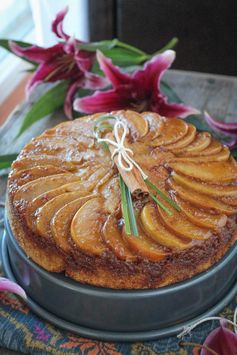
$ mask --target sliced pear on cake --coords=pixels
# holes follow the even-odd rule
[[[38,179],[25,184],[17,191],[14,197],[14,203],[17,207],[17,204],[21,204],[21,201],[28,202],[32,201],[35,198],[43,193],[54,189],[67,183],[79,180],[80,179],[76,176],[72,174],[68,173],[63,173],[65,174],[60,174],[54,175],[38,178]]]
[[[71,249],[69,241],[71,224],[73,218],[76,213],[87,201],[96,196],[93,194],[81,197],[70,202],[65,205],[58,210],[51,220],[50,225],[52,236],[57,246],[61,249],[66,253],[69,253]]]
[[[68,203],[80,197],[84,197],[89,193],[86,191],[74,191],[72,192],[64,193],[57,196],[52,199],[46,203],[37,211],[36,226],[38,233],[42,237],[46,239],[51,239],[52,235],[51,232],[50,223],[52,219],[59,209],[64,206]]]
[[[210,230],[196,225],[189,220],[182,211],[178,211],[173,208],[169,207],[169,203],[161,201],[164,205],[172,210],[172,215],[168,214],[168,213],[158,206],[157,207],[158,212],[157,214],[159,219],[159,215],[160,216],[167,229],[179,236],[192,240],[204,240],[211,236],[211,234]]]
[[[182,199],[177,195],[174,196],[176,202],[180,208],[181,210],[190,221],[199,226],[212,229],[214,230],[218,230],[224,226],[226,226],[225,225],[227,221],[227,216],[223,214],[211,214],[197,206],[195,206],[187,202]]]
[[[192,190],[184,188],[183,187],[172,180],[168,180],[168,182],[171,188],[185,201],[189,202],[195,206],[198,206],[204,209],[210,209],[217,212],[218,213],[229,215],[233,214],[237,212],[237,209],[234,208],[224,203],[217,199],[215,199],[209,196],[199,193],[196,192]]]
[[[194,141],[196,134],[196,127],[192,126],[194,125],[189,125],[188,129],[187,134],[175,143],[167,145],[166,148],[169,150],[176,152],[176,150],[183,149],[187,146]]]
[[[25,218],[28,226],[34,233],[38,232],[36,223],[39,210],[41,207],[50,201],[54,198],[68,192],[77,192],[79,196],[84,196],[88,194],[93,188],[95,184],[92,184],[88,181],[83,182],[79,181],[76,181],[71,183],[63,185],[58,188],[48,191],[42,194],[37,197],[31,202],[30,202],[26,208]]]
[[[157,209],[155,205],[151,202],[146,204],[142,210],[141,215],[141,220],[145,233],[155,241],[164,246],[174,249],[185,249],[191,246],[190,240],[181,239],[174,234],[170,232],[163,226],[157,213]]]
[[[213,185],[196,181],[185,176],[176,173],[172,173],[172,178],[179,184],[185,188],[189,188],[190,189],[198,192],[216,197],[221,197],[223,196],[236,197],[237,200],[237,186],[233,185]]]
[[[70,171],[74,172],[73,171],[77,170],[77,164],[74,162],[62,160],[52,156],[47,156],[44,155],[40,156],[21,157],[21,159],[17,160],[12,164],[12,168],[18,170],[25,170],[26,168],[30,168],[39,166],[48,165],[52,165],[56,167],[60,167],[61,168]],[[80,163],[79,161],[78,164]]]
[[[126,122],[131,130],[132,134],[140,138],[144,137],[148,132],[149,125],[148,124],[147,120],[141,115],[136,112],[128,110],[123,110],[125,111],[116,111],[115,113],[116,117]],[[114,112],[112,112],[113,116]]]
[[[213,138],[212,139],[210,145],[204,150],[202,151],[202,155],[211,155],[219,153],[221,151],[223,146],[222,145],[219,141]]]
[[[176,162],[170,162],[169,165],[175,172],[194,178],[202,180],[207,182],[211,182],[215,181],[216,184],[230,182],[236,180],[237,172],[237,168],[236,164],[231,160],[220,162],[210,162],[204,163],[196,162],[198,163],[184,161]]]
[[[129,235],[125,233],[125,228],[123,228],[122,234],[124,239],[128,245],[131,250],[137,255],[147,259],[154,262],[160,261],[166,258],[169,254],[168,252],[164,251],[162,247],[160,246],[147,236],[140,230],[138,236]]]
[[[150,112],[145,112],[141,114],[144,119],[148,122],[149,130],[146,136],[145,140],[148,141],[152,140],[156,138],[161,134],[162,130],[164,127],[164,123],[165,119],[156,113]]]
[[[155,146],[162,146],[162,145],[166,146],[166,145],[175,143],[181,139],[187,134],[188,130],[188,124],[186,123],[182,120],[174,118],[166,118],[164,122],[164,127],[163,125],[162,131],[159,137],[151,141],[150,145]]]
[[[190,144],[181,149],[176,149],[176,154],[180,154],[182,156],[190,156],[202,154],[201,152],[203,151],[210,145],[211,141],[211,136],[209,133],[205,132],[202,132],[197,134],[194,141]]]
[[[131,251],[122,237],[122,231],[118,228],[118,224],[116,218],[112,215],[110,215],[104,225],[102,231],[102,235],[105,242],[109,248],[119,259],[129,261],[133,261],[137,259],[136,255]]]
[[[228,148],[227,147],[223,147],[223,148],[218,154],[208,155],[204,155],[202,156],[201,154],[196,156],[190,156],[192,157],[187,156],[179,157],[174,158],[174,161],[179,161],[190,162],[199,163],[221,161],[226,161],[228,160],[230,156],[230,152]]]
[[[83,252],[93,255],[100,255],[106,251],[106,245],[103,240],[101,236],[101,230],[107,216],[106,212],[104,210],[104,199],[97,197],[99,198],[94,198],[86,202],[77,212],[73,218],[71,225],[71,236],[76,246]]]
[[[48,165],[44,165],[46,166],[39,166],[23,170],[17,171],[12,171],[9,177],[9,188],[12,194],[12,192],[14,192],[19,189],[19,187],[29,182],[37,179],[41,177],[63,173],[65,173],[66,172],[62,169],[54,166]]]

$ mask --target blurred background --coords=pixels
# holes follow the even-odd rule
[[[65,21],[65,31],[84,41],[94,41],[105,39],[118,38],[151,53],[160,48],[175,36],[179,38],[179,42],[176,48],[177,56],[173,68],[179,69],[228,75],[237,75],[236,55],[237,51],[237,33],[235,0],[191,0],[71,0],[0,0],[0,38],[16,39],[44,46],[49,46],[56,42],[55,38],[50,29],[50,24],[57,11],[69,4],[70,9]],[[27,64],[0,48],[0,104],[22,79],[27,68]]]

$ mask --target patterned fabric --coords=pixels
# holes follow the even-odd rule
[[[72,354],[95,355],[123,355],[127,354],[136,355],[152,355],[156,354],[163,355],[186,355],[190,354],[195,355],[199,354],[199,347],[190,347],[180,348],[179,341],[176,337],[172,337],[155,341],[147,342],[125,343],[110,343],[84,338],[58,328],[43,320],[30,311],[28,307],[18,298],[14,295],[2,292],[0,295],[0,347],[8,348],[21,353],[42,355],[49,354]],[[209,332],[217,326],[217,322],[213,321],[204,324],[195,329],[190,336],[186,336],[185,340],[201,344]],[[236,308],[236,300],[233,300],[219,315],[232,320],[235,306]]]

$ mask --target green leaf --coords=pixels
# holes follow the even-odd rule
[[[16,153],[12,154],[4,155],[0,156],[0,169],[5,169],[11,166],[12,162],[17,158],[18,154],[19,153]]]
[[[237,149],[235,149],[231,151],[232,156],[236,159],[237,159]]]
[[[206,131],[212,133],[212,135],[216,135],[213,132],[213,131],[206,123],[202,118],[200,115],[190,115],[183,120],[187,122],[188,123],[192,124],[200,131]],[[171,102],[179,103],[183,103],[183,102],[173,89],[165,82],[163,81],[161,81],[161,89],[162,93],[166,95],[168,97],[168,101]]]
[[[68,86],[68,82],[63,81],[58,84],[49,90],[44,94],[40,97],[38,101],[34,103],[29,111],[26,115],[18,133],[16,137],[17,138],[28,128],[33,124],[53,112],[62,107],[64,103],[66,91]]]
[[[0,39],[0,47],[4,48],[5,49],[11,53],[17,56],[11,49],[9,45],[9,41],[11,40],[5,39]],[[20,46],[25,48],[28,47],[32,46],[32,44],[25,42],[14,40],[13,40],[16,44]],[[32,64],[36,64],[36,63],[23,57],[19,57],[22,59]]]
[[[168,100],[169,102],[182,103],[182,101],[176,93],[166,82],[162,81],[161,80],[160,86],[161,90],[164,95],[168,97]]]
[[[141,54],[133,52],[125,48],[122,48],[117,47],[110,49],[106,49],[102,51],[104,55],[112,59],[114,65],[121,66],[128,66],[137,65],[142,63],[148,59],[149,59],[149,56],[145,54]]]
[[[77,44],[77,47],[83,50],[94,52],[97,50],[97,49],[102,51],[106,49],[110,49],[116,46],[118,41],[117,39],[112,39],[114,40],[106,40],[97,42],[85,43],[81,43]]]

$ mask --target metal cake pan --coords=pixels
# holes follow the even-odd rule
[[[6,216],[5,221],[6,230],[2,248],[3,266],[8,277],[18,282],[25,290],[28,296],[28,304],[35,312],[58,326],[75,332],[81,335],[105,340],[122,341],[149,340],[178,333],[186,325],[200,317],[214,315],[230,302],[237,292],[237,245],[233,246],[223,259],[208,270],[191,279],[158,289],[144,290],[115,290],[85,285],[70,279],[62,274],[49,273],[30,260],[17,242],[12,232]]]

